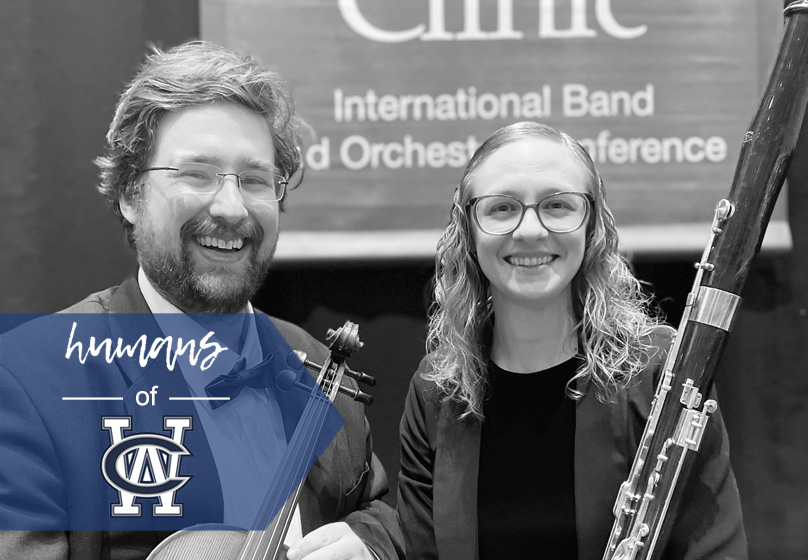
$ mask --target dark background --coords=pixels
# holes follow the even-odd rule
[[[94,189],[97,177],[91,160],[99,154],[117,97],[140,63],[150,42],[167,48],[198,36],[199,12],[197,0],[71,0],[64,2],[3,1],[0,7],[0,263],[0,313],[54,312],[92,293],[118,283],[136,270],[134,254],[127,248],[121,227]],[[808,550],[808,317],[808,142],[801,140],[789,171],[788,211],[795,247],[787,254],[758,256],[749,275],[741,307],[716,378],[722,409],[731,440],[733,465],[739,481],[752,559],[804,559]],[[326,330],[350,320],[358,323],[365,348],[352,359],[351,366],[379,377],[374,403],[368,410],[378,453],[394,483],[398,465],[397,428],[409,379],[424,351],[427,291],[433,269],[432,261],[404,261],[277,264],[255,302],[259,308],[299,324],[322,340]],[[693,256],[682,261],[647,258],[633,263],[638,276],[649,283],[672,324],[677,324],[694,277]]]

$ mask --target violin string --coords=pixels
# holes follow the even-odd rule
[[[287,511],[292,506],[290,498],[297,492],[297,487],[283,502],[282,506],[278,509],[278,502],[283,496],[273,496],[278,493],[278,488],[285,489],[302,474],[301,485],[306,475],[301,472],[304,466],[308,466],[311,450],[320,434],[323,422],[328,412],[331,401],[328,397],[333,390],[337,375],[325,375],[321,383],[323,387],[316,385],[312,389],[307,406],[300,420],[303,436],[293,438],[284,457],[290,457],[288,461],[282,461],[279,471],[282,477],[278,484],[274,478],[270,488],[272,490],[266,497],[253,526],[262,527],[270,511],[277,511],[276,518],[284,518],[292,513]],[[245,552],[253,550],[249,560],[257,560],[258,556],[265,549],[265,545],[274,543],[279,546],[283,543],[278,542],[284,529],[277,523],[273,523],[271,531],[258,529],[249,531]],[[335,368],[338,372],[339,365]],[[297,428],[294,435],[297,436]]]
[[[300,421],[305,423],[301,426],[304,431],[302,437],[295,438],[290,444],[290,450],[286,452],[289,460],[282,462],[279,471],[281,478],[273,481],[272,490],[266,498],[272,498],[265,501],[265,505],[259,514],[256,523],[261,522],[254,534],[258,540],[258,546],[254,550],[252,558],[254,560],[265,548],[267,540],[279,547],[281,543],[279,541],[283,528],[280,523],[273,523],[269,532],[261,529],[270,511],[277,511],[276,520],[284,513],[289,514],[287,505],[290,500],[285,499],[282,505],[278,503],[286,495],[285,491],[279,495],[279,491],[287,488],[291,480],[295,480],[305,459],[305,448],[301,439],[311,440],[311,431],[316,432],[320,414],[318,409],[311,413],[312,407],[308,407]]]
[[[302,426],[307,428],[305,435],[295,439],[298,433],[296,428],[289,446],[292,449],[297,441],[304,438],[308,439],[306,447],[293,448],[291,456],[297,461],[285,460],[290,456],[288,448],[284,456],[279,472],[286,477],[282,482],[281,488],[285,488],[289,484],[288,475],[297,477],[287,463],[302,465],[305,455],[298,457],[298,448],[301,453],[305,453],[305,449],[313,449],[312,437],[318,437],[322,428],[322,423],[328,410],[327,406],[316,407],[315,413],[311,413],[311,409],[315,408],[312,403],[317,403],[322,394],[317,392],[317,387],[329,397],[333,390],[333,398],[325,399],[329,405],[337,393],[333,389],[333,385],[339,371],[339,364],[335,367],[333,377],[327,374],[332,371],[334,356],[332,351],[331,363],[325,370],[321,380],[313,387],[303,414],[298,422],[308,422]],[[240,555],[240,560],[257,560],[257,555],[266,548],[266,538],[270,538],[269,547],[275,542],[275,549],[273,555],[278,551],[282,543],[278,542],[286,528],[277,523],[272,522],[271,531],[262,530],[254,531],[249,529],[247,542]],[[276,477],[270,485],[270,492],[266,495],[253,526],[261,527],[264,523],[263,519],[268,516],[267,508],[273,507],[271,511],[278,510],[275,519],[286,518],[293,514],[287,510],[295,505],[289,502],[297,502],[293,497],[298,495],[306,473],[299,473],[303,475],[300,482],[289,497],[283,503],[281,508],[277,508],[277,499],[272,500],[272,494],[277,493]],[[340,340],[334,339],[329,347],[343,347],[347,340],[343,341],[344,327],[337,330]],[[253,552],[250,559],[246,558],[251,548]],[[358,328],[354,328],[352,333],[355,338]],[[313,424],[309,421],[308,416],[314,416]],[[255,541],[256,537],[259,541],[257,547]]]
[[[276,475],[271,483],[266,496],[255,520],[249,531],[248,541],[244,551],[250,554],[249,558],[255,559],[257,554],[264,548],[261,541],[265,540],[265,532],[259,529],[267,515],[268,508],[277,509],[273,507],[277,501],[275,495],[280,484]],[[287,451],[284,456],[279,467],[278,473],[290,470],[294,464],[292,460],[294,457],[289,455]],[[309,407],[307,406],[300,421],[306,421]],[[274,539],[274,532],[277,527],[276,523],[270,536]],[[248,560],[248,556],[244,556],[242,560]]]
[[[312,450],[322,431],[323,423],[327,415],[330,401],[323,400],[323,394],[317,394],[315,404],[315,411],[312,418],[306,419],[309,423],[308,428],[304,433],[307,441],[298,443],[298,457],[295,463],[298,469],[294,472],[290,470],[285,473],[286,477],[282,488],[287,488],[292,482],[298,482],[298,486],[304,482],[306,473],[304,469],[308,470]],[[276,524],[277,539],[281,538],[283,528]],[[289,508],[294,507],[288,500],[284,504],[285,507],[289,502]]]
[[[317,434],[324,415],[322,406],[308,407],[300,421],[304,423],[302,427],[304,428],[303,436],[295,439],[290,443],[291,454],[287,451],[288,460],[283,462],[278,472],[283,478],[274,480],[267,498],[256,520],[256,525],[260,520],[262,526],[264,521],[268,516],[268,511],[278,510],[275,519],[280,519],[282,513],[289,515],[288,510],[291,506],[289,498],[285,499],[281,507],[277,507],[284,494],[278,495],[278,489],[286,489],[291,481],[298,478],[306,456],[306,446],[299,440],[304,438],[309,441],[305,442],[310,446],[312,437]],[[267,544],[275,544],[277,550],[282,544],[279,540],[284,529],[279,523],[272,523],[270,531],[253,528],[250,532],[248,551],[252,550],[249,560],[256,560],[266,549]],[[320,404],[316,401],[310,401],[315,405]],[[297,491],[296,487],[292,495]],[[311,408],[316,409],[311,412]]]

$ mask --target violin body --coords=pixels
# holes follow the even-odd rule
[[[234,559],[243,557],[251,532],[221,524],[206,524],[196,526],[173,534],[166,538],[151,552],[146,560],[211,560]],[[289,548],[283,545],[274,559],[266,554],[249,556],[250,560],[286,560],[286,552]]]
[[[198,526],[172,534],[159,544],[148,556],[146,560],[210,560],[233,559],[238,558],[244,548],[248,538],[248,531],[234,528],[224,525],[211,524]],[[265,556],[257,557],[255,560],[265,560]]]
[[[344,374],[368,384],[375,384],[375,378],[352,370],[344,363],[352,351],[361,348],[356,325],[348,321],[339,330],[329,330],[327,337],[332,356],[322,365],[311,363],[304,353],[296,352],[302,363],[310,369],[318,370],[317,390],[311,392],[307,405],[291,439],[274,479],[267,493],[251,531],[223,524],[209,524],[197,525],[170,535],[152,551],[146,560],[285,560],[287,548],[283,543],[295,512],[314,446],[319,438],[320,431],[328,416],[328,408],[338,392],[344,392],[356,400],[369,404],[371,395],[340,385]],[[300,481],[289,496],[288,489],[292,481]]]

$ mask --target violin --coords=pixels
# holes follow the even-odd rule
[[[350,369],[345,362],[353,352],[364,346],[358,336],[358,326],[347,320],[338,330],[329,329],[326,338],[331,355],[322,365],[312,363],[304,352],[293,351],[307,368],[318,372],[317,385],[313,388],[289,378],[287,387],[279,386],[282,392],[296,386],[310,392],[307,404],[288,445],[275,477],[270,486],[251,530],[246,530],[222,524],[209,524],[197,525],[170,535],[151,552],[146,560],[279,560],[285,558],[286,548],[283,543],[292,520],[306,475],[311,464],[321,429],[337,392],[341,392],[366,405],[372,404],[372,396],[357,389],[341,386],[345,374],[364,384],[375,386],[375,377]],[[301,481],[290,495],[283,489],[288,489],[296,479]]]

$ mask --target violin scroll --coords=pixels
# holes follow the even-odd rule
[[[304,365],[313,371],[322,373],[326,369],[336,365],[339,371],[338,377],[340,381],[343,374],[353,378],[360,383],[375,387],[376,381],[375,377],[351,369],[344,362],[350,356],[352,352],[361,349],[363,345],[358,336],[358,325],[347,320],[344,325],[337,330],[329,329],[326,337],[332,357],[322,366],[309,360],[306,353],[298,350],[294,351]],[[373,399],[371,395],[360,390],[338,385],[337,390],[366,405],[372,404]],[[330,395],[332,399],[336,395]]]
[[[341,358],[343,360],[348,358],[354,350],[358,350],[362,348],[363,344],[358,337],[358,325],[347,320],[344,325],[337,330],[329,329],[327,332],[326,339],[328,346],[332,353],[332,358],[337,359]]]

